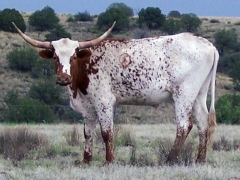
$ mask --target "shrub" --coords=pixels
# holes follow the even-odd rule
[[[5,114],[5,122],[14,123],[50,123],[54,122],[54,114],[50,107],[39,101],[40,100],[25,98],[19,98],[15,101],[15,105],[8,104],[8,109],[6,109]]]
[[[199,26],[203,23],[202,22],[194,13],[190,13],[188,14],[183,14],[182,13],[181,18],[180,20],[182,29],[188,32],[192,32],[196,31],[198,27],[201,27]]]
[[[177,34],[175,33],[179,32],[181,27],[180,22],[179,20],[176,20],[172,18],[168,18],[164,23],[163,28],[162,26],[162,31],[163,31],[170,35]]]
[[[35,12],[29,16],[29,24],[37,28],[37,30],[42,31],[50,30],[55,27],[56,23],[57,25],[59,21],[59,19],[56,15],[54,10],[51,7],[47,6],[40,11],[39,10]]]
[[[123,3],[113,3],[106,9],[116,8],[120,9],[127,17],[130,17],[134,15],[133,10],[132,8]]]
[[[54,64],[53,62],[49,60],[41,59],[38,58],[35,62],[32,68],[30,73],[33,78],[48,78],[46,79],[53,77],[54,74],[55,76],[55,69]]]
[[[226,53],[230,53],[234,51],[235,51],[236,48],[238,48],[237,37],[236,31],[232,29],[233,30],[229,30],[223,29],[221,30],[220,30],[214,34],[215,43],[214,43],[218,50],[221,56],[225,54]]]
[[[4,157],[5,158],[19,161],[25,158],[30,158],[31,153],[32,151],[41,148],[45,148],[43,149],[47,150],[49,145],[47,139],[43,136],[35,132],[31,132],[31,131],[24,127],[19,127],[21,128],[9,128],[3,129],[5,130],[0,133],[0,152]]]
[[[56,85],[55,80],[53,79],[40,79],[32,84],[31,86],[28,94],[30,98],[35,99],[36,99],[43,102],[48,105],[58,104],[62,102],[61,94],[63,93],[63,88],[59,87],[59,85]]]
[[[211,18],[210,23],[220,23],[220,21],[216,19],[212,19]]]
[[[167,17],[172,18],[181,18],[181,13],[179,11],[173,10],[171,11],[170,11]]]
[[[75,15],[74,16],[74,20],[77,21],[85,21],[83,22],[88,21],[93,21],[93,19],[88,11],[84,11],[86,12],[79,12]]]
[[[216,103],[216,112],[218,123],[229,124],[240,124],[240,118],[239,120],[240,114],[240,95],[234,94],[226,94],[219,98],[217,102]]]
[[[14,27],[13,28],[12,22],[15,22],[18,27],[24,32],[25,32],[26,28],[26,26],[23,18],[21,14],[17,10],[13,9],[8,9],[8,8],[1,11],[0,12],[0,30],[6,31],[9,32],[17,32]]]
[[[39,57],[37,52],[38,51],[33,48],[28,47],[24,48],[19,48],[15,49],[12,51],[8,53],[6,58],[8,62],[8,64],[11,69],[25,71],[25,72],[29,71],[33,68],[34,64]]]
[[[105,30],[111,26],[114,21],[118,21],[117,22],[114,27],[113,31],[120,31],[129,28],[130,22],[128,17],[122,9],[113,7],[108,9],[104,12],[99,15],[97,22],[97,27],[102,30]]]
[[[71,34],[66,31],[63,27],[62,25],[57,24],[55,25],[54,26],[50,31],[50,34],[46,34],[45,37],[46,37],[46,41],[53,41],[57,40],[61,38],[67,38],[71,39]]]
[[[138,18],[137,22],[139,26],[139,27],[143,27],[145,25],[150,29],[156,29],[161,27],[164,23],[166,18],[165,17],[162,13],[160,9],[156,7],[157,8],[151,7],[147,7],[146,9],[142,8],[139,12],[138,14],[139,18]]]

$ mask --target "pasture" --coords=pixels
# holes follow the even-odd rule
[[[206,164],[195,164],[194,162],[197,151],[198,134],[195,126],[190,134],[180,157],[179,163],[173,166],[164,165],[165,156],[164,155],[170,148],[175,136],[175,124],[167,124],[143,125],[116,125],[115,130],[115,162],[107,167],[102,167],[104,160],[104,145],[101,139],[100,131],[97,127],[94,144],[94,153],[93,160],[90,165],[79,165],[76,160],[82,160],[83,146],[84,141],[83,134],[83,125],[77,125],[60,124],[50,125],[1,125],[0,128],[1,133],[5,132],[9,132],[9,128],[16,130],[24,127],[30,132],[34,132],[48,141],[47,147],[41,146],[27,152],[25,158],[20,160],[4,157],[1,153],[0,160],[0,179],[9,179],[28,180],[32,179],[39,180],[61,179],[83,180],[92,179],[96,180],[109,179],[123,180],[130,179],[146,180],[157,179],[174,179],[178,180],[183,179],[196,179],[209,180],[218,179],[227,180],[240,178],[240,142],[239,138],[240,130],[239,126],[221,125],[217,127],[212,149],[208,152]],[[24,141],[20,147],[19,152],[24,151]],[[1,140],[1,146],[3,145]]]
[[[195,125],[188,137],[184,147],[179,158],[179,162],[174,166],[166,166],[164,163],[167,153],[170,149],[176,134],[176,125],[174,124],[173,107],[171,103],[167,102],[161,105],[158,109],[147,107],[139,107],[133,106],[120,109],[124,113],[120,113],[119,118],[122,125],[116,125],[115,130],[115,162],[108,167],[102,167],[105,157],[105,150],[100,133],[99,126],[96,132],[94,144],[93,159],[90,166],[86,165],[79,165],[77,160],[81,160],[84,147],[83,125],[56,124],[22,125],[12,125],[0,124],[0,131],[1,136],[8,132],[14,131],[18,132],[18,128],[26,128],[29,132],[37,133],[37,137],[42,137],[44,142],[39,146],[35,146],[28,152],[24,142],[18,146],[12,155],[8,156],[2,152],[4,144],[0,139],[0,179],[6,180],[11,179],[26,180],[31,179],[42,180],[59,179],[85,180],[92,179],[96,180],[109,179],[124,180],[167,179],[174,179],[179,180],[183,179],[224,180],[235,180],[240,179],[240,130],[239,126],[224,125],[218,125],[214,136],[213,147],[207,152],[207,162],[204,164],[195,164],[198,142],[198,133]],[[0,58],[0,88],[1,92],[0,99],[1,107],[4,106],[3,99],[9,89],[17,89],[21,94],[25,94],[33,81],[29,76],[24,73],[11,71],[7,65],[6,56],[9,52],[15,48],[23,45],[22,40],[18,35],[4,32],[0,32],[1,41],[0,46],[1,57]],[[202,36],[212,40],[212,35],[219,29],[228,29],[235,28],[239,37],[240,33],[240,26],[233,23],[240,22],[240,18],[228,18],[202,17],[203,23],[199,33]],[[95,24],[79,22],[73,25],[66,23],[67,15],[59,15],[61,22],[65,28],[69,28],[69,32],[73,35],[73,39],[87,39],[95,37],[97,35],[89,31]],[[233,90],[231,79],[221,74],[217,74],[216,89],[216,96],[218,97]],[[134,30],[113,37],[132,38]],[[38,32],[28,32],[28,35],[34,38],[38,37]],[[213,24],[209,23],[210,19],[219,19],[220,23]],[[45,32],[39,34],[40,39],[44,39]],[[157,31],[152,31],[150,35],[159,35]],[[23,15],[27,23],[28,14]],[[23,154],[23,157],[19,157],[19,154]]]

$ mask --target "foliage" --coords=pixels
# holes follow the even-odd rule
[[[234,94],[226,94],[219,98],[217,102],[216,103],[216,112],[218,123],[229,124],[240,124],[240,118],[239,120],[240,114],[240,95]]]
[[[67,38],[71,39],[71,34],[69,33],[64,29],[62,25],[56,24],[55,24],[50,31],[50,34],[46,34],[45,37],[46,37],[46,41],[52,41],[59,40],[61,38]]]
[[[137,28],[134,33],[134,39],[140,39],[149,37],[149,31],[148,33],[147,29],[143,29]]]
[[[175,20],[174,18],[168,18],[164,23],[163,28],[162,26],[162,31],[166,32],[167,34],[171,35],[175,34],[180,31],[181,27],[180,22],[179,20]]]
[[[18,11],[14,9],[9,9],[7,8],[2,11],[0,11],[0,30],[6,31],[9,32],[16,32],[15,28],[13,27],[12,22],[16,22],[15,23],[19,28],[20,29],[25,33],[26,27],[24,20],[22,16]]]
[[[240,64],[239,58],[240,60],[240,52],[236,53],[230,54],[225,54],[221,57],[220,57],[218,65],[218,72],[224,73],[228,75],[233,78],[233,81],[238,84],[240,80],[240,74],[239,70]]]
[[[39,100],[39,101],[43,102],[48,105],[58,104],[62,102],[61,93],[62,95],[63,89],[58,86],[60,85],[56,85],[54,79],[40,79],[32,84],[31,86],[28,94],[30,98]]]
[[[8,105],[8,109],[6,109],[5,114],[5,122],[18,123],[42,123],[47,122],[45,123],[50,123],[54,121],[54,114],[50,107],[39,101],[40,100],[25,98],[18,98],[14,100],[14,105],[10,104],[6,104]]]
[[[8,62],[8,64],[11,69],[25,71],[25,72],[29,71],[33,68],[35,61],[39,58],[38,54],[36,50],[28,46],[24,48],[19,48],[15,49],[12,51],[8,53],[6,58]]]
[[[107,10],[99,15],[97,22],[97,27],[102,30],[105,30],[111,26],[114,21],[116,21],[117,22],[114,27],[113,31],[120,31],[129,28],[130,22],[128,17],[124,10],[123,10],[120,8],[113,7],[108,9]]]
[[[55,70],[54,63],[50,60],[41,59],[37,59],[34,64],[30,73],[33,78],[51,78],[54,74],[55,76]]]
[[[106,9],[116,8],[120,9],[126,16],[130,17],[134,15],[133,10],[132,8],[127,6],[126,4],[122,3],[113,3]]]
[[[46,151],[47,151],[49,144],[45,136],[39,134],[35,132],[32,132],[28,129],[24,127],[19,127],[17,128],[8,128],[1,132],[0,135],[0,152],[4,157],[4,158],[13,160],[13,162],[22,160],[25,158],[30,158],[30,155],[33,150],[37,150],[37,148],[43,148],[44,147]]]
[[[211,18],[210,23],[219,23],[221,22],[217,19],[212,19]]]
[[[176,10],[171,10],[173,11],[170,11],[168,15],[167,16],[167,17],[172,18],[181,18],[181,13],[180,12]]]
[[[226,53],[230,53],[236,49],[238,48],[237,37],[236,31],[234,30],[229,30],[223,29],[221,30],[220,30],[214,34],[215,44],[220,54],[220,55],[224,55]]]
[[[88,11],[84,11],[86,12],[78,12],[78,13],[74,15],[74,20],[77,21],[85,21],[83,22],[88,21],[93,21],[93,19]]]
[[[162,13],[160,9],[157,6],[156,8],[152,7],[147,7],[146,9],[142,8],[139,12],[138,14],[139,18],[138,18],[137,22],[139,26],[139,27],[143,27],[145,25],[150,29],[156,29],[161,27],[164,23],[166,18],[165,17]]]
[[[200,24],[201,26],[202,22],[199,17],[197,17],[194,13],[191,13],[187,14],[182,14],[181,17],[180,22],[181,20],[181,25],[182,29],[188,32],[192,32],[196,31],[197,28],[200,27]]]
[[[51,7],[47,6],[40,10],[40,11],[38,10],[34,12],[34,13],[29,16],[29,24],[37,28],[37,30],[42,31],[50,30],[55,27],[56,23],[57,25],[59,21],[59,19],[56,15],[54,10]]]

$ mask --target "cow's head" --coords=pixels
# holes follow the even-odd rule
[[[72,83],[72,77],[74,61],[79,58],[76,57],[88,56],[92,55],[86,52],[85,48],[88,48],[94,46],[98,44],[108,36],[112,30],[115,24],[115,21],[112,26],[101,36],[93,40],[89,41],[74,41],[67,38],[63,38],[59,40],[50,42],[43,42],[33,39],[29,37],[25,34],[13,23],[14,26],[22,38],[28,43],[33,46],[38,47],[43,49],[39,52],[40,56],[45,59],[54,59],[55,63],[55,68],[57,76],[57,78],[56,83],[63,86],[68,85]],[[83,51],[82,53],[80,52]]]

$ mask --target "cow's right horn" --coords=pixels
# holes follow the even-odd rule
[[[97,38],[90,41],[79,42],[79,46],[82,50],[82,48],[86,48],[94,46],[98,44],[108,36],[111,32],[116,22],[116,20],[113,24],[104,34]]]
[[[18,31],[19,34],[25,41],[33,46],[41,48],[50,49],[51,47],[51,43],[49,42],[43,42],[35,40],[29,37],[25,34],[16,26],[14,22],[12,22],[12,23],[17,31]]]

